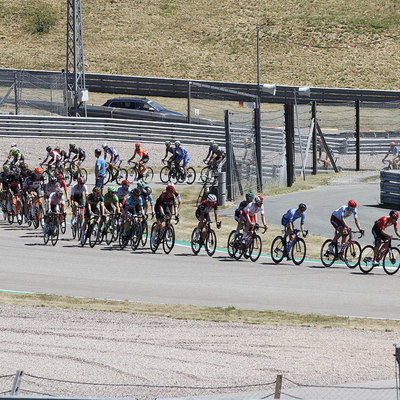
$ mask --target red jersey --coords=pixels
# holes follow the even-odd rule
[[[397,230],[397,222],[395,222],[393,223],[390,218],[385,216],[381,218],[374,222],[376,223],[379,228],[384,230],[386,228],[392,225],[393,225],[395,230]]]

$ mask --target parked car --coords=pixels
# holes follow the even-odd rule
[[[184,114],[166,109],[160,105],[153,101],[146,98],[114,98],[106,101],[102,106],[136,110],[140,110],[161,113],[181,116],[185,116]]]

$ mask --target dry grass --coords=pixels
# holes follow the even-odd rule
[[[289,0],[283,3],[277,0],[251,0],[244,2],[229,0],[214,2],[203,0],[156,0],[150,3],[142,0],[84,0],[82,4],[83,9],[86,68],[88,72],[252,82],[256,82],[256,25],[262,27],[261,52],[261,82],[298,85],[399,89],[400,39],[397,35],[400,17],[398,0],[320,0],[310,1]],[[65,67],[66,0],[43,0],[33,3],[26,0],[3,0],[0,4],[0,40],[3,44],[0,67],[59,70]],[[48,7],[46,12],[52,16],[54,24],[48,33],[32,34],[33,18],[45,3]]]

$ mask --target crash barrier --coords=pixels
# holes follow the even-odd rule
[[[364,400],[369,399],[392,400],[397,399],[398,389],[395,381],[385,381],[369,382],[364,384],[324,385],[316,383],[312,384],[300,383],[287,378],[280,374],[268,381],[253,384],[213,385],[204,385],[188,386],[176,384],[164,385],[150,384],[147,379],[144,383],[114,383],[90,382],[43,377],[17,370],[17,375],[0,375],[0,399],[5,400],[84,400],[106,398],[110,400],[125,399],[132,399],[147,400],[154,399],[163,400],[176,398],[187,399],[198,397],[205,399],[218,399],[225,398],[241,400],[268,399],[341,399]],[[86,398],[81,393],[88,393]]]
[[[400,206],[400,170],[380,170],[380,202],[384,204],[389,204],[391,205]]]

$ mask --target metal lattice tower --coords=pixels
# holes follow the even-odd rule
[[[86,115],[86,108],[87,92],[85,86],[84,48],[83,41],[83,34],[82,15],[81,0],[67,0],[67,43],[66,66],[66,75],[68,92],[68,99],[72,100],[72,105],[70,102],[70,115],[78,116],[78,109],[83,103],[84,105],[85,117]]]

